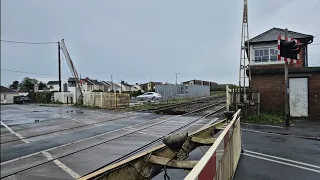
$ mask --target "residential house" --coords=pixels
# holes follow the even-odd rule
[[[92,85],[93,83],[93,90],[102,90],[103,92],[104,88],[104,84],[98,81],[99,80],[94,80],[87,77],[85,80],[91,83]]]
[[[145,91],[154,91],[156,85],[161,85],[164,83],[160,82],[156,82],[150,81],[150,82],[142,84],[141,85],[142,89]]]
[[[16,91],[3,86],[0,87],[1,89],[0,88],[1,92],[1,97],[0,95],[1,104],[12,103],[14,103],[14,96],[19,96],[19,93]]]
[[[132,85],[131,85],[126,82],[121,82],[116,84],[120,87],[120,92],[124,92],[131,91]]]
[[[104,86],[104,92],[109,92],[113,90],[115,91],[113,92],[118,91],[120,92],[120,88],[121,89],[119,85],[115,83],[108,81],[101,81],[101,82]]]
[[[273,28],[249,40],[250,50],[249,60],[251,65],[251,79],[250,86],[251,90],[260,93],[260,111],[263,112],[277,111],[284,112],[285,106],[285,88],[284,65],[284,61],[277,61],[278,50],[277,41],[278,35],[284,35],[284,29],[277,28]],[[300,64],[288,64],[289,88],[289,103],[290,115],[294,117],[309,116],[320,116],[320,67],[308,67],[308,44],[313,43],[313,36],[311,35],[290,31],[288,33],[288,37],[297,39],[304,44],[304,48],[301,49],[300,54]]]
[[[138,90],[143,91],[141,86],[140,85],[136,83],[137,84],[132,85],[131,90],[132,91],[140,91]]]
[[[48,87],[50,91],[59,91],[60,86],[59,85],[59,81],[48,81],[47,86]]]
[[[94,89],[94,83],[90,81],[89,82],[89,78],[84,78],[86,79],[81,79],[82,89],[83,92],[92,92]]]

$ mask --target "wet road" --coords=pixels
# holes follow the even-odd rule
[[[162,136],[198,119],[200,117],[194,116],[180,116],[158,115],[147,113],[132,113],[128,112],[124,113],[100,110],[86,110],[76,111],[76,109],[70,106],[47,107],[46,106],[30,105],[10,105],[2,106],[1,111],[1,178],[8,179],[76,179],[121,157]],[[202,127],[208,123],[208,119],[198,121],[186,130],[192,132]],[[211,121],[217,119],[212,117]],[[39,123],[34,121],[39,119]]]
[[[272,180],[270,179],[279,180],[302,180],[300,179],[309,180],[320,180],[320,141],[311,140],[288,136],[255,132],[243,131],[243,136],[245,153],[241,155],[241,156],[235,176],[234,180]]]

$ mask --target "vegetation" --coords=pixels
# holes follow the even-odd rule
[[[44,88],[48,88],[47,87],[46,83],[44,83],[40,81],[40,82],[37,79],[26,77],[20,82],[16,80],[14,81],[13,82],[9,87],[10,89],[17,90],[19,89],[20,92],[29,92],[34,91],[34,84],[37,84],[39,82],[39,90],[43,90]]]
[[[210,91],[226,91],[226,85],[219,85],[217,86],[211,87]],[[239,86],[233,85],[228,85],[228,87],[231,89],[236,88]]]
[[[51,97],[53,96],[53,92],[30,92],[28,95],[28,96],[31,100],[31,102],[36,103],[52,103]]]
[[[210,94],[210,96],[222,96],[226,95],[226,91],[211,91]]]
[[[256,124],[280,124],[284,123],[284,115],[281,113],[260,113],[260,115],[252,115],[243,120],[246,122]]]

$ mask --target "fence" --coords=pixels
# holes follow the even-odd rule
[[[218,180],[229,180],[233,178],[242,150],[242,141],[240,123],[240,114],[241,110],[239,110],[233,115],[233,119],[231,121],[224,129],[211,147],[187,176],[184,180],[213,180],[211,179]]]
[[[197,97],[210,96],[210,88],[209,86],[195,85],[190,84],[186,85],[156,85],[155,88],[155,92],[161,94],[165,100],[168,99],[182,98],[189,97]]]
[[[83,104],[87,106],[94,106],[102,108],[111,109],[116,109],[124,107],[129,107],[130,95],[125,93],[118,93],[100,92],[87,92],[83,94]]]
[[[61,102],[65,104],[73,104],[74,102],[73,94],[70,92],[55,92],[54,95],[54,99],[52,100],[56,101]]]

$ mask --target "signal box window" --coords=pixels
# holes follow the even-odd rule
[[[277,58],[278,50],[273,48],[267,48],[263,49],[255,49],[254,52],[255,57],[254,61],[258,63],[261,62],[273,62],[277,61]]]

